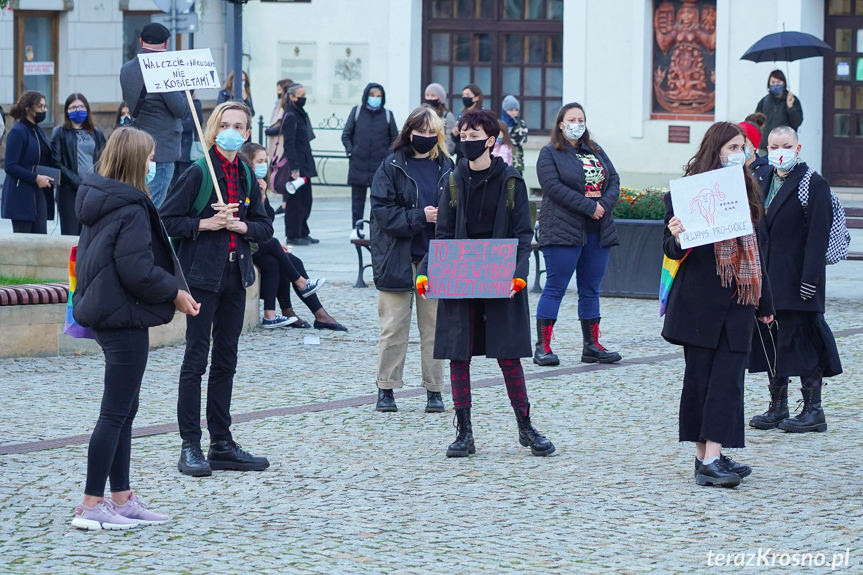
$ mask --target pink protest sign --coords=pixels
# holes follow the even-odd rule
[[[434,240],[430,241],[428,273],[430,290],[429,297],[441,299],[494,298],[508,298],[511,290],[511,283],[516,265],[516,258],[518,241],[514,239],[484,239],[478,240],[460,239],[458,240]]]

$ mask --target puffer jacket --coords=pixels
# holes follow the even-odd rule
[[[78,324],[96,329],[152,327],[170,322],[176,310],[173,302],[178,292],[178,280],[174,274],[174,265],[169,240],[153,203],[140,189],[94,173],[84,177],[76,198],[76,214],[82,225],[78,247],[76,267],[77,284],[73,298],[73,314]]]
[[[352,185],[369,186],[379,165],[389,153],[391,146],[399,132],[391,111],[385,109],[386,95],[382,85],[375,83],[369,83],[364,90],[361,105],[352,109],[342,133],[341,140],[346,152],[350,158],[349,162],[348,183]],[[383,95],[381,106],[375,110],[367,105],[369,91],[374,88],[380,89]]]
[[[606,214],[600,219],[600,246],[607,247],[618,245],[619,241],[612,212],[620,193],[619,176],[610,160],[603,150],[595,151],[582,145],[578,148],[570,146],[563,151],[548,143],[540,152],[537,164],[537,172],[543,195],[542,205],[538,216],[539,230],[539,244],[543,246],[552,245],[581,246],[586,244],[585,223],[594,213],[597,201],[602,204]],[[585,196],[585,175],[582,161],[576,156],[578,152],[596,154],[606,171],[601,197],[597,200]]]

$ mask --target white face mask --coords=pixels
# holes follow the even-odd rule
[[[586,125],[579,123],[573,123],[571,124],[565,124],[564,135],[569,139],[574,141],[580,139],[586,130]]]
[[[721,163],[723,167],[735,166],[744,164],[747,158],[745,152],[740,152],[742,153],[729,154],[726,161]]]
[[[781,148],[768,150],[768,161],[770,165],[779,170],[787,171],[792,169],[797,164],[797,155],[795,149]]]

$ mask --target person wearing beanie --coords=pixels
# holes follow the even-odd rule
[[[156,143],[154,160],[156,164],[156,175],[148,186],[153,202],[157,208],[161,206],[172,178],[176,161],[181,158],[182,120],[190,109],[183,92],[148,93],[143,80],[139,61],[136,57],[122,65],[120,73],[120,82],[124,101],[128,104],[135,127],[151,135]],[[170,32],[165,26],[157,23],[149,23],[141,30],[139,53],[164,52],[167,48]]]
[[[753,174],[768,163],[767,156],[758,156],[757,151],[760,146],[762,139],[762,129],[766,121],[766,116],[761,112],[748,115],[738,126],[742,129],[745,139],[745,147],[746,159],[745,164]]]
[[[438,115],[444,124],[444,134],[450,134],[455,126],[456,120],[455,115],[446,107],[447,95],[445,89],[440,83],[432,83],[426,86],[423,104],[432,108]],[[449,155],[454,155],[456,148],[456,143],[452,138],[447,138],[446,145],[447,151]]]
[[[524,169],[524,150],[523,145],[527,140],[528,129],[524,120],[519,118],[520,110],[520,104],[517,98],[512,95],[508,95],[503,98],[502,107],[501,120],[507,125],[513,151],[513,160],[512,165],[519,173],[523,173]]]

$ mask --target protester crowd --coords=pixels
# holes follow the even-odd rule
[[[178,373],[179,472],[197,478],[219,470],[262,471],[270,460],[245,450],[233,439],[230,409],[247,289],[260,274],[264,329],[312,327],[294,313],[291,291],[310,309],[315,329],[348,330],[325,311],[318,295],[326,279],[310,277],[291,246],[317,244],[309,228],[316,168],[310,144],[315,135],[306,109],[307,88],[286,78],[278,83],[266,147],[250,142],[253,112],[248,75],[243,71],[242,94],[235,98],[230,76],[200,137],[187,99],[180,93],[148,93],[137,60],[130,60],[119,71],[123,98],[109,139],[95,125],[86,95],[72,92],[65,101],[63,119],[48,139],[39,126],[46,116],[45,96],[26,91],[8,113],[16,122],[7,137],[2,213],[19,233],[43,233],[55,204],[62,234],[79,235],[73,310],[77,323],[91,329],[105,356],[104,399],[89,445],[86,486],[72,524],[81,529],[123,529],[169,521],[167,516],[150,510],[132,490],[130,478],[131,431],[148,354],[148,328],[172,321],[175,309],[186,314],[185,354]],[[591,136],[585,108],[574,102],[562,106],[535,166],[544,197],[534,228],[523,174],[527,129],[518,99],[508,94],[493,112],[477,84],[463,87],[459,115],[447,109],[447,89],[436,83],[426,86],[421,104],[400,124],[386,105],[385,86],[370,82],[348,117],[341,137],[350,166],[351,228],[362,225],[369,188],[371,253],[380,322],[376,410],[397,412],[393,391],[402,386],[413,309],[420,333],[421,381],[426,391],[426,413],[444,412],[444,361],[448,361],[457,433],[445,456],[468,457],[476,452],[471,413],[471,361],[481,355],[497,360],[515,417],[519,443],[536,456],[553,455],[556,446],[534,427],[521,359],[530,357],[539,367],[561,364],[552,347],[554,331],[573,327],[557,314],[575,274],[584,363],[615,363],[623,355],[600,344],[600,296],[612,249],[620,243],[613,215],[621,180],[607,151]],[[781,71],[772,72],[757,111],[738,124],[718,121],[707,130],[695,155],[685,164],[684,177],[741,165],[753,233],[684,250],[680,242],[685,229],[667,195],[663,252],[672,270],[662,337],[684,349],[685,372],[680,390],[679,441],[695,443],[694,479],[698,485],[735,486],[753,471],[721,451],[744,446],[744,371],[768,373],[769,408],[749,421],[752,428],[805,432],[827,429],[821,398],[823,379],[842,372],[836,345],[825,319],[826,253],[834,247],[832,194],[828,183],[801,160],[796,130],[802,121],[802,109]],[[445,299],[429,298],[429,242],[433,240],[515,240],[516,258],[508,297]],[[546,261],[546,285],[534,311],[536,342],[532,342],[526,282],[534,236]],[[142,53],[165,51],[169,31],[152,23],[141,32]],[[791,418],[788,407],[790,377],[800,377],[803,411]],[[205,372],[208,452],[202,451],[201,400]],[[284,214],[285,243],[273,237],[275,215]],[[268,191],[282,197],[277,211],[270,206]],[[200,101],[192,99],[195,116],[201,117]]]

